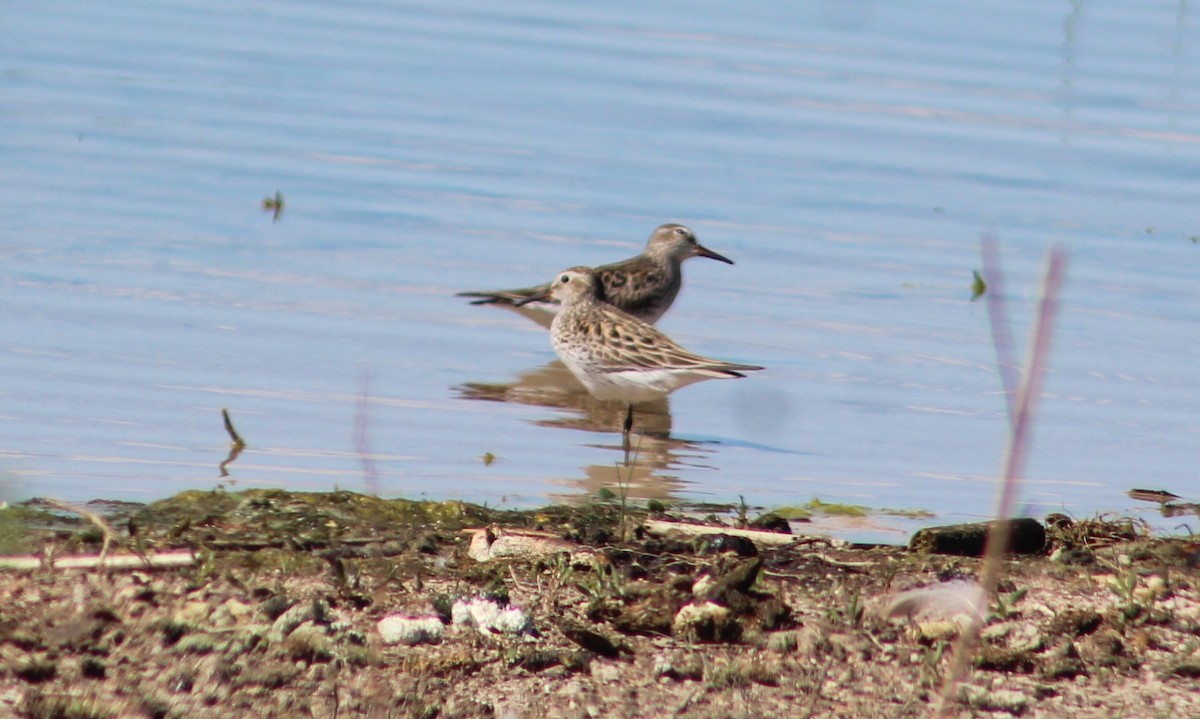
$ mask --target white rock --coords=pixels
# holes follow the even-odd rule
[[[705,602],[700,604],[690,603],[681,607],[673,619],[671,635],[684,641],[717,641],[729,638],[734,622],[730,609],[712,602]]]
[[[452,622],[457,625],[473,626],[486,635],[494,633],[515,634],[522,634],[532,630],[532,619],[525,611],[515,607],[502,607],[493,600],[478,597],[458,600],[452,605],[451,612]]]
[[[415,617],[397,614],[384,617],[377,624],[377,629],[384,644],[397,644],[414,645],[422,642],[435,643],[441,641],[444,631],[444,626],[437,616]]]

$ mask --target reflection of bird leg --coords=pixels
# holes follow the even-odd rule
[[[630,438],[630,434],[633,422],[633,403],[627,404],[627,414],[624,422],[623,435],[623,445],[625,456],[625,465],[629,466]]]
[[[220,478],[228,477],[229,473],[227,469],[228,465],[235,461],[246,446],[244,443],[233,443],[229,453],[224,461],[219,464]]]
[[[228,410],[222,407],[222,414],[224,426],[231,439],[231,449],[226,459],[220,463],[219,468],[221,477],[225,477],[229,476],[227,466],[235,460],[245,448],[246,444],[242,438],[237,432],[233,425]],[[280,211],[277,207],[276,214]]]

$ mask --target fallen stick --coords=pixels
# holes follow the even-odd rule
[[[504,558],[514,558],[529,559],[554,555],[562,552],[571,553],[591,553],[591,550],[576,543],[565,540],[554,534],[540,530],[508,529],[498,528],[485,528],[463,529],[462,533],[470,533],[472,537],[467,552],[468,556],[481,562]]]
[[[807,537],[760,530],[741,529],[737,528],[648,519],[643,523],[647,531],[657,534],[665,534],[671,532],[676,532],[691,536],[698,536],[712,534],[723,534],[744,537],[761,544],[779,546],[820,541],[824,542],[829,540],[822,537]]]
[[[179,551],[146,556],[130,554],[107,556],[89,555],[69,556],[56,559],[38,556],[18,556],[0,557],[0,570],[31,571],[41,569],[66,569],[89,568],[122,569],[152,569],[188,566],[196,563],[195,555],[190,551]]]

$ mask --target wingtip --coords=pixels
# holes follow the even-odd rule
[[[465,291],[455,293],[455,297],[474,298],[469,304],[474,305],[499,304],[511,304],[511,300],[497,295],[493,293],[478,291]]]
[[[736,370],[729,370],[730,374],[735,377],[743,378],[746,376],[743,372],[757,371],[764,370],[766,367],[749,365],[739,365]]]

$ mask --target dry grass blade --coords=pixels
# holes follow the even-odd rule
[[[114,535],[112,530],[102,517],[90,510],[53,498],[45,498],[43,501],[50,505],[71,513],[77,514],[93,524],[99,529],[103,537],[102,547],[97,560],[97,565],[103,567]]]
[[[986,597],[993,594],[999,577],[1000,564],[1007,549],[1009,531],[1003,525],[1010,517],[1030,446],[1034,408],[1042,387],[1066,264],[1066,252],[1058,247],[1050,249],[1036,321],[1032,331],[1027,361],[1020,385],[1010,405],[1010,431],[1004,459],[1004,467],[998,495],[996,512],[1000,525],[989,534],[980,584]],[[957,700],[958,689],[966,673],[983,622],[977,618],[959,637],[954,647],[952,663],[943,683],[940,702],[935,714],[939,718],[948,717]],[[1003,331],[998,331],[998,318],[992,317],[993,339],[996,344],[1003,377],[1005,364],[1001,342],[1008,342],[1007,322],[1005,314]],[[999,287],[999,269],[992,263],[994,251],[984,250],[984,273],[993,288]],[[999,301],[989,297],[989,311]],[[984,246],[989,246],[989,239],[985,237]]]

